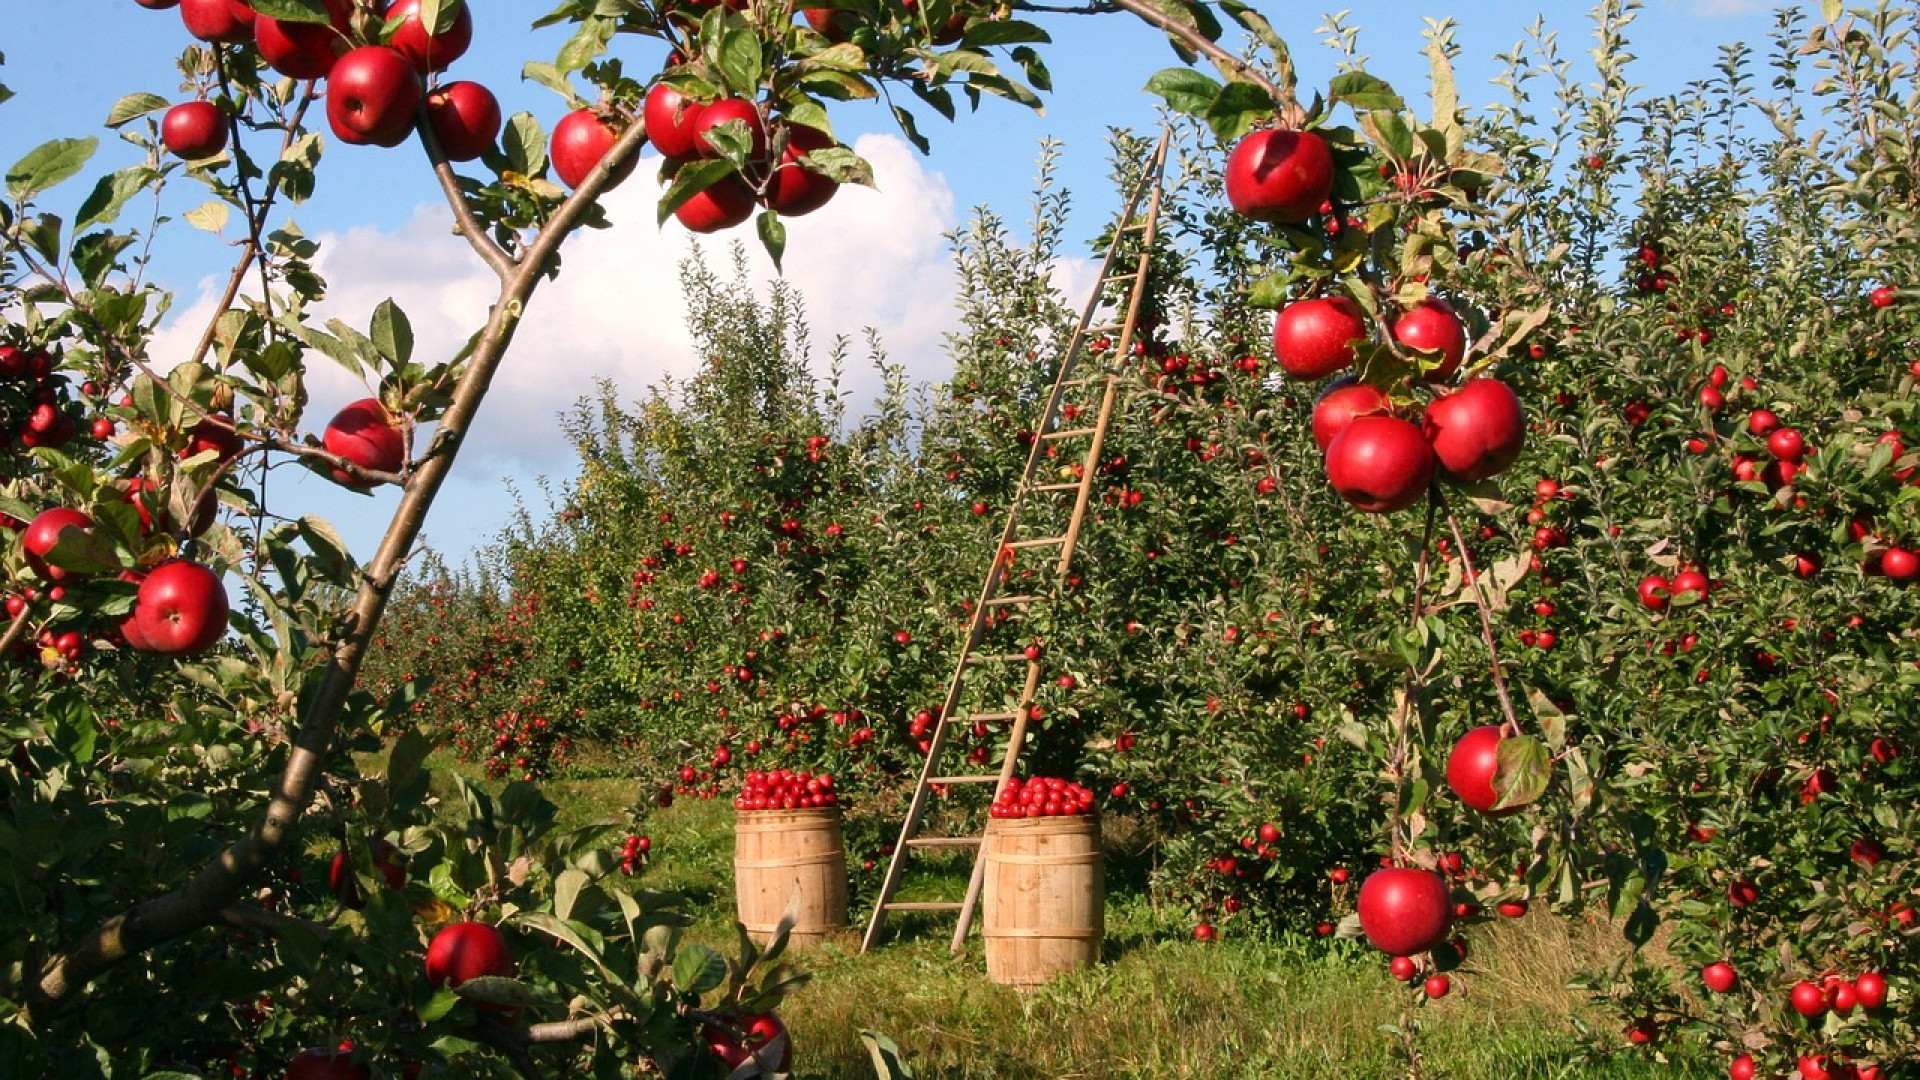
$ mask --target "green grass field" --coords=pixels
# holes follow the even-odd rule
[[[1640,1050],[1607,1058],[1586,1055],[1576,1029],[1576,1017],[1604,1024],[1566,984],[1576,969],[1620,947],[1606,926],[1571,926],[1545,912],[1473,931],[1473,957],[1453,977],[1453,992],[1442,1001],[1407,1010],[1407,990],[1389,979],[1383,959],[1361,944],[1313,940],[1192,942],[1183,912],[1152,908],[1139,890],[1118,883],[1108,901],[1106,963],[1030,992],[1019,992],[988,982],[978,933],[960,957],[948,956],[949,916],[899,921],[888,945],[860,956],[856,932],[795,956],[814,976],[782,1009],[796,1042],[798,1079],[873,1076],[859,1033],[870,1028],[892,1037],[922,1080],[1227,1077],[1406,1077],[1408,1042],[1420,1056],[1423,1076],[1494,1080],[1558,1077],[1613,1078],[1719,1076],[1719,1068],[1669,1046],[1666,1061]],[[732,951],[732,808],[723,802],[682,801],[647,822],[655,853],[645,872],[649,887],[682,891],[692,898],[699,919],[689,938]],[[548,788],[569,821],[582,822],[615,814],[635,796],[631,783],[609,779],[557,781]],[[947,883],[958,897],[964,867],[956,860]],[[1409,1041],[1400,1032],[1409,1021],[1418,1032]]]

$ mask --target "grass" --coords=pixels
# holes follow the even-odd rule
[[[1566,985],[1574,970],[1619,947],[1608,927],[1572,925],[1542,912],[1474,930],[1469,964],[1454,973],[1452,995],[1411,1009],[1405,988],[1391,981],[1380,956],[1353,942],[1224,940],[1207,946],[1189,941],[1183,912],[1153,910],[1138,888],[1111,884],[1105,963],[1024,993],[989,983],[977,932],[959,958],[948,956],[951,917],[896,918],[888,945],[861,956],[856,930],[797,955],[814,978],[781,1008],[797,1046],[796,1080],[873,1076],[859,1032],[877,1029],[896,1041],[921,1080],[1261,1078],[1396,1077],[1408,1075],[1401,1025],[1412,1022],[1425,1076],[1460,1080],[1571,1077],[1617,1080],[1722,1075],[1718,1068],[1682,1055],[1665,1063],[1637,1053],[1595,1058],[1584,1055],[1572,1021],[1586,1006]],[[732,808],[723,802],[682,802],[646,821],[655,849],[646,884],[687,894],[699,919],[688,937],[730,953],[733,943],[731,884]],[[547,789],[569,824],[615,815],[637,795],[631,781],[592,779],[553,782]],[[921,881],[918,892],[958,897],[964,884],[964,863],[955,859],[941,880]]]

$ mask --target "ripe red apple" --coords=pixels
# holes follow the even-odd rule
[[[1335,164],[1325,140],[1317,133],[1264,128],[1244,136],[1230,154],[1225,169],[1226,197],[1237,212],[1256,220],[1299,224],[1320,211],[1331,195]]]
[[[1425,425],[1440,469],[1451,478],[1470,483],[1483,481],[1511,467],[1523,448],[1526,426],[1525,415],[1517,396],[1504,382],[1491,378],[1472,378],[1458,390],[1433,402],[1425,412]]]
[[[322,1048],[314,1048],[303,1051],[293,1059],[284,1075],[284,1080],[371,1080],[371,1071],[368,1065],[354,1063],[348,1054]]]
[[[1753,1080],[1756,1070],[1756,1062],[1750,1054],[1743,1053],[1734,1058],[1729,1066],[1729,1080]]]
[[[364,909],[366,902],[354,873],[351,860],[347,852],[343,850],[336,853],[328,867],[328,887],[343,906],[355,910]],[[397,849],[385,839],[375,839],[369,844],[374,867],[384,879],[389,889],[400,890],[406,881],[406,870],[397,860]]]
[[[643,109],[643,118],[649,140],[667,159],[685,161],[699,156],[699,145],[693,125],[705,106],[687,97],[674,87],[661,81],[649,90]]]
[[[419,17],[419,0],[397,0],[384,14],[387,20],[403,17],[407,20],[395,31],[388,45],[405,56],[415,69],[422,74],[443,71],[466,52],[471,44],[473,29],[471,9],[464,0],[455,0],[458,10],[454,23],[445,34],[432,35]]]
[[[1891,306],[1897,301],[1897,293],[1891,286],[1879,286],[1872,290],[1869,295],[1870,303],[1877,308],[1883,308]]]
[[[227,146],[229,131],[224,114],[211,102],[201,100],[182,103],[169,108],[162,119],[161,138],[168,151],[185,160],[196,161],[213,157],[221,153]]]
[[[57,544],[63,531],[71,527],[85,532],[91,529],[93,522],[89,516],[79,511],[64,507],[53,507],[41,512],[28,523],[22,535],[22,543],[27,564],[43,580],[54,583],[71,580],[74,576],[70,571],[47,563],[46,556]]]
[[[179,455],[183,461],[211,451],[219,461],[225,462],[238,455],[244,447],[244,442],[238,434],[231,417],[224,413],[214,413],[198,421],[187,433],[187,443]]]
[[[802,157],[810,152],[834,146],[834,140],[827,133],[802,125],[792,124],[787,127],[788,140],[780,160],[769,178],[764,195],[765,204],[777,213],[789,217],[800,216],[821,208],[832,198],[839,188],[838,182],[801,164]]]
[[[1357,901],[1358,912],[1363,931],[1375,947],[1392,956],[1407,956],[1430,950],[1445,939],[1451,925],[1452,907],[1445,882],[1436,873],[1413,867],[1385,867],[1370,874],[1362,884]]]
[[[557,176],[569,187],[576,188],[583,182],[590,171],[606,157],[623,132],[600,114],[589,109],[580,109],[570,113],[556,124],[550,139],[550,156]],[[616,186],[631,174],[639,159],[636,152],[614,167],[607,188]]]
[[[493,925],[469,921],[449,924],[431,938],[425,959],[426,976],[432,985],[457,987],[472,979],[491,976],[511,976],[514,966],[506,939]]]
[[[323,434],[323,445],[326,450],[364,469],[388,473],[398,472],[405,463],[405,438],[400,425],[374,397],[352,402],[340,410],[329,423]],[[349,487],[364,486],[366,482],[357,479],[342,469],[335,469],[332,476],[335,481]]]
[[[1672,595],[1676,597],[1691,594],[1703,603],[1711,587],[1710,579],[1702,572],[1696,569],[1685,569],[1672,578],[1670,587]]]
[[[133,617],[139,637],[150,651],[163,655],[184,656],[200,654],[215,645],[226,633],[230,605],[221,577],[205,565],[183,558],[161,563],[147,574],[137,593]]]
[[[439,87],[429,93],[426,99],[429,122],[445,156],[451,161],[462,162],[478,159],[494,144],[502,125],[501,110],[495,95],[482,84],[470,81],[456,81]]]
[[[1743,908],[1751,905],[1757,901],[1759,896],[1757,886],[1751,881],[1744,879],[1737,879],[1729,883],[1727,890],[1727,896],[1730,905],[1737,908]]]
[[[1664,609],[1668,603],[1672,590],[1668,579],[1658,574],[1649,574],[1640,581],[1637,588],[1637,597],[1644,608],[1656,611]]]
[[[1802,1016],[1813,1019],[1824,1015],[1828,1008],[1828,1001],[1824,990],[1818,985],[1810,981],[1803,980],[1795,984],[1790,995],[1791,1007]]]
[[[1737,974],[1732,965],[1724,961],[1720,961],[1707,965],[1702,971],[1702,980],[1709,990],[1716,993],[1726,993],[1732,990],[1737,983]]]
[[[1427,979],[1423,986],[1423,993],[1430,999],[1436,1000],[1445,997],[1451,990],[1450,977],[1444,974],[1435,974]]]
[[[739,1069],[750,1061],[755,1061],[759,1067],[756,1071],[742,1074],[748,1076],[790,1072],[792,1064],[792,1043],[784,1024],[774,1013],[743,1014],[730,1021],[744,1032],[744,1041],[722,1026],[712,1025],[705,1028],[703,1036],[708,1049],[730,1071]],[[760,1058],[755,1056],[777,1040],[782,1043],[777,1050],[767,1051]]]
[[[138,5],[151,10],[163,10],[178,6],[180,0],[134,0]]]
[[[1781,425],[1777,415],[1770,410],[1762,408],[1753,410],[1749,415],[1748,424],[1749,432],[1756,437],[1765,437]]]
[[[1870,1011],[1879,1009],[1885,1005],[1887,998],[1887,984],[1884,976],[1877,972],[1868,971],[1861,974],[1854,981],[1856,999],[1859,1006]]]
[[[730,174],[691,197],[673,212],[676,218],[689,230],[698,233],[713,233],[737,226],[751,217],[755,204],[752,189],[736,174]]]
[[[704,106],[692,122],[697,157],[716,158],[722,155],[709,139],[709,132],[723,124],[738,120],[746,125],[751,137],[749,159],[757,161],[765,158],[768,150],[768,132],[760,111],[753,102],[740,98],[722,98]]]
[[[1767,442],[1767,449],[1772,456],[1781,461],[1798,463],[1803,459],[1806,447],[1803,436],[1797,429],[1789,427],[1780,427],[1770,432]]]
[[[324,0],[330,19],[329,24],[315,24],[260,17],[255,20],[253,32],[256,47],[264,61],[279,74],[298,79],[321,79],[328,75],[337,59],[353,46],[348,36],[353,5],[347,0]]]
[[[1364,313],[1356,302],[1344,294],[1296,301],[1283,308],[1274,322],[1274,348],[1276,359],[1287,374],[1300,380],[1317,380],[1349,366],[1357,360],[1354,345],[1368,336]]]
[[[1355,418],[1341,434],[1331,442],[1326,451],[1326,469],[1330,483],[1343,498],[1361,510],[1374,513],[1392,512],[1411,506],[1426,496],[1432,480],[1435,464],[1432,448],[1418,426],[1395,416],[1377,415]]]
[[[1390,410],[1390,401],[1387,394],[1373,385],[1349,380],[1337,380],[1317,399],[1312,416],[1312,431],[1315,442],[1323,454],[1331,443],[1357,416],[1382,414]]]
[[[1508,816],[1518,811],[1519,807],[1498,808],[1499,796],[1494,783],[1498,765],[1498,748],[1503,737],[1500,725],[1485,725],[1469,730],[1455,745],[1449,754],[1446,767],[1446,783],[1463,803],[1476,810],[1494,817]]]
[[[1909,581],[1920,575],[1920,555],[1901,547],[1890,547],[1881,553],[1879,562],[1880,572],[1890,579],[1898,581]]]
[[[327,117],[334,134],[345,143],[360,145],[398,146],[410,133],[422,94],[420,76],[406,56],[386,46],[361,46],[339,57],[329,77],[326,104]]]
[[[252,8],[242,0],[181,0],[179,7],[181,18],[189,34],[205,42],[235,44],[244,43],[251,39],[255,14]]]
[[[1427,374],[1428,379],[1444,379],[1457,371],[1463,361],[1468,343],[1464,324],[1448,303],[1436,297],[1429,297],[1403,314],[1392,324],[1391,331],[1395,340],[1404,347],[1421,353],[1438,354],[1439,365]]]

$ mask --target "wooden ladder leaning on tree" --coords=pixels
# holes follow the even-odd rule
[[[879,943],[889,912],[958,912],[951,951],[959,953],[971,928],[984,877],[983,834],[922,836],[930,796],[938,786],[993,784],[999,792],[1016,772],[1031,709],[1045,669],[1043,653],[984,654],[980,650],[992,622],[1012,611],[1049,600],[1049,595],[1007,592],[1009,572],[1021,552],[1054,550],[1055,579],[1065,579],[1087,512],[1105,441],[1120,390],[1121,364],[1132,352],[1158,229],[1164,169],[1171,131],[1163,131],[1126,201],[1112,234],[1098,280],[1064,353],[977,600],[942,704],[938,707],[929,747],[862,944],[863,953]],[[973,866],[965,898],[957,902],[896,902],[910,853],[917,849],[974,848]],[[1008,724],[1007,737],[998,773],[943,774],[942,761],[955,725]],[[962,708],[971,671],[988,665],[1026,664],[1017,700],[1011,711],[973,711]],[[1062,451],[1078,442],[1086,447],[1072,481],[1046,482],[1041,472],[1061,460]],[[1118,321],[1101,321],[1111,287],[1125,288],[1124,308]],[[1081,374],[1079,370],[1090,352],[1106,359],[1105,369]],[[1050,523],[1064,513],[1064,528]],[[1078,419],[1091,410],[1091,424]],[[1097,399],[1090,409],[1077,403]]]

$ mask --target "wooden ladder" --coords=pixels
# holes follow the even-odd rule
[[[931,792],[949,785],[994,784],[997,793],[1015,774],[1031,708],[1043,676],[1044,656],[982,654],[979,649],[993,620],[1012,610],[1047,601],[1048,595],[1005,592],[1008,572],[1020,551],[1055,549],[1055,577],[1065,578],[1084,522],[1120,386],[1120,366],[1131,353],[1158,227],[1169,130],[1161,135],[1117,222],[1099,277],[1064,354],[978,598],[934,727],[925,759],[862,944],[863,953],[877,946],[890,912],[958,912],[951,951],[960,952],[969,933],[984,879],[983,835],[920,836]],[[958,902],[901,902],[895,900],[911,851],[971,847],[975,854],[965,899]],[[983,722],[1010,725],[998,773],[944,775],[941,762],[953,728]],[[1016,706],[1010,711],[960,712],[969,671],[981,665],[1024,663],[1027,668]],[[1065,529],[1056,534],[1023,538],[1021,525],[1029,500],[1055,500],[1071,496]],[[1077,440],[1085,442],[1076,480],[1044,483],[1040,474]],[[1106,340],[1107,371],[1083,375],[1077,372],[1091,342]],[[1125,310],[1118,322],[1100,322],[1109,286],[1125,285]],[[1070,402],[1099,397],[1091,424],[1077,419],[1085,410],[1066,413]]]

